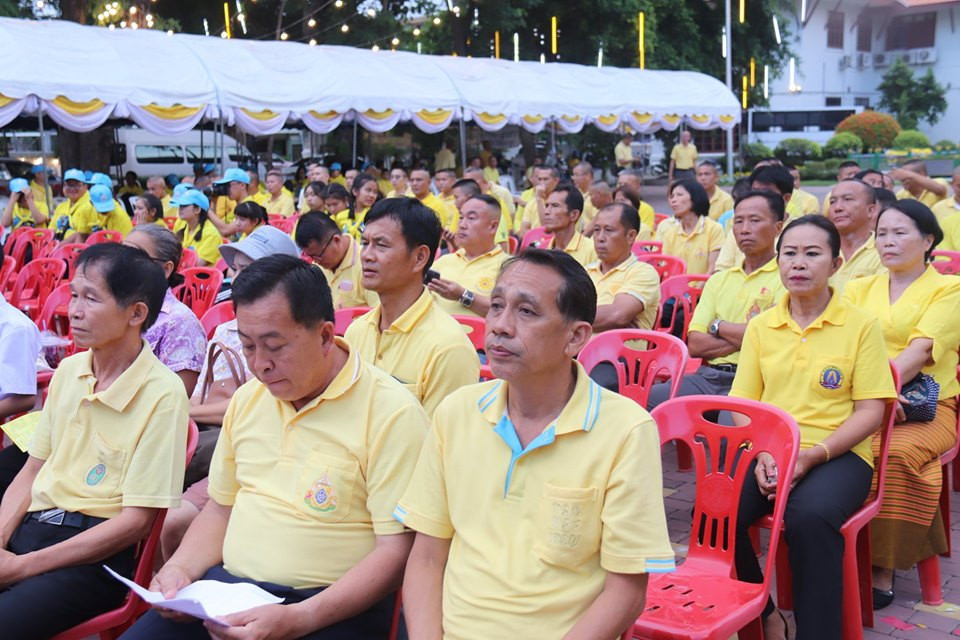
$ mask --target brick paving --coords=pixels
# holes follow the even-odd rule
[[[922,604],[916,568],[896,573],[896,599],[892,605],[875,613],[875,626],[871,629],[865,629],[865,640],[891,637],[924,640],[943,640],[960,638],[960,551],[949,558],[940,558],[941,579],[943,584],[944,605],[935,609]],[[664,448],[663,458],[665,504],[670,536],[678,555],[684,555],[688,541],[695,490],[694,476],[692,472],[681,472],[677,469],[675,448],[669,446]],[[952,493],[951,510],[952,546],[957,550],[960,528],[960,494]],[[905,630],[896,627],[910,626]]]

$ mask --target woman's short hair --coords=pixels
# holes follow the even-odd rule
[[[148,211],[155,211],[154,219],[159,220],[163,219],[164,209],[162,201],[151,193],[145,192],[142,194],[136,197],[143,201],[145,206]]]
[[[247,201],[239,203],[234,210],[234,216],[241,217],[249,220],[258,221],[264,224],[268,224],[268,214],[265,208],[259,204],[253,201]]]
[[[172,262],[175,268],[168,278],[168,286],[172,288],[183,282],[183,276],[176,271],[182,259],[182,245],[172,231],[165,227],[150,223],[145,223],[136,226],[131,232],[143,233],[149,236],[153,243],[156,255],[156,260],[163,262]]]
[[[630,203],[633,208],[638,209],[640,205],[641,200],[637,192],[628,186],[624,185],[616,188],[613,192],[612,197],[615,201],[617,195],[622,194]]]
[[[105,243],[90,246],[81,253],[76,262],[77,273],[83,271],[92,266],[98,269],[111,295],[119,307],[126,308],[138,302],[143,302],[148,310],[146,319],[140,329],[142,333],[154,324],[160,312],[167,289],[167,283],[162,267],[144,251],[138,248],[117,243]]]
[[[933,250],[944,240],[944,234],[935,214],[924,204],[918,200],[908,199],[901,199],[883,209],[877,216],[877,224],[885,213],[891,211],[897,211],[911,219],[922,236],[933,236],[933,242],[929,250],[927,250],[924,256],[925,261],[929,261]]]
[[[835,259],[840,256],[841,244],[841,240],[839,232],[833,222],[826,217],[819,214],[808,214],[794,220],[789,223],[782,231],[777,241],[777,253],[779,254],[783,240],[789,231],[797,227],[808,225],[812,225],[821,229],[827,233],[832,256]]]
[[[676,188],[681,187],[688,193],[691,199],[691,210],[697,215],[702,217],[709,215],[710,201],[705,189],[694,179],[682,179],[674,182],[670,186],[668,195],[672,195]]]

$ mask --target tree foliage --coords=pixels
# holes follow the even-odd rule
[[[897,135],[901,132],[901,127],[893,117],[887,114],[870,111],[865,111],[858,114],[852,114],[839,123],[836,129],[836,133],[849,132],[858,136],[862,141],[866,151],[882,150],[890,146]]]
[[[895,115],[900,125],[906,129],[915,129],[920,121],[925,121],[933,126],[947,110],[946,88],[938,83],[930,68],[920,79],[916,79],[913,72],[899,57],[885,74],[878,88],[882,95],[879,106]]]
[[[896,137],[893,142],[893,148],[899,150],[923,149],[930,148],[931,144],[929,138],[924,134],[915,130],[902,130]]]
[[[860,153],[863,149],[864,144],[860,137],[849,131],[845,131],[837,133],[831,137],[823,147],[825,157],[845,157],[851,154]]]

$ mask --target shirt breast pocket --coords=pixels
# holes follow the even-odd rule
[[[93,445],[94,459],[88,461],[86,468],[82,469],[85,491],[90,497],[99,498],[112,498],[118,493],[126,456],[126,452],[109,446],[98,434],[94,434]]]
[[[577,569],[582,563],[599,550],[601,532],[599,494],[597,488],[568,488],[545,483],[540,500],[536,525],[536,538],[533,551],[543,562],[571,569]]]
[[[341,522],[350,514],[353,495],[359,474],[359,464],[356,460],[342,458],[320,453],[313,453],[308,457],[306,466],[300,474],[293,501],[302,514],[327,522]]]
[[[851,358],[835,356],[824,356],[815,359],[811,374],[813,378],[812,383],[817,394],[828,399],[836,399],[850,396],[851,390],[851,378],[853,363]]]

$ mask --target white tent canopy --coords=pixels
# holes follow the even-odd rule
[[[455,120],[471,121],[491,132],[513,123],[535,133],[553,121],[562,131],[577,132],[588,123],[610,132],[625,124],[640,132],[677,128],[682,122],[697,129],[732,128],[740,119],[740,104],[721,82],[701,73],[612,68],[428,55],[271,41],[235,40],[145,30],[112,30],[60,21],[34,21],[0,18],[0,56],[15,62],[31,51],[31,64],[8,64],[0,69],[0,127],[20,115],[36,114],[40,110],[68,130],[92,131],[110,118],[127,118],[158,134],[175,134],[194,128],[202,119],[221,119],[252,135],[269,135],[296,121],[317,133],[328,133],[345,121],[356,121],[366,129],[382,133],[407,120],[428,133],[443,130]]]

